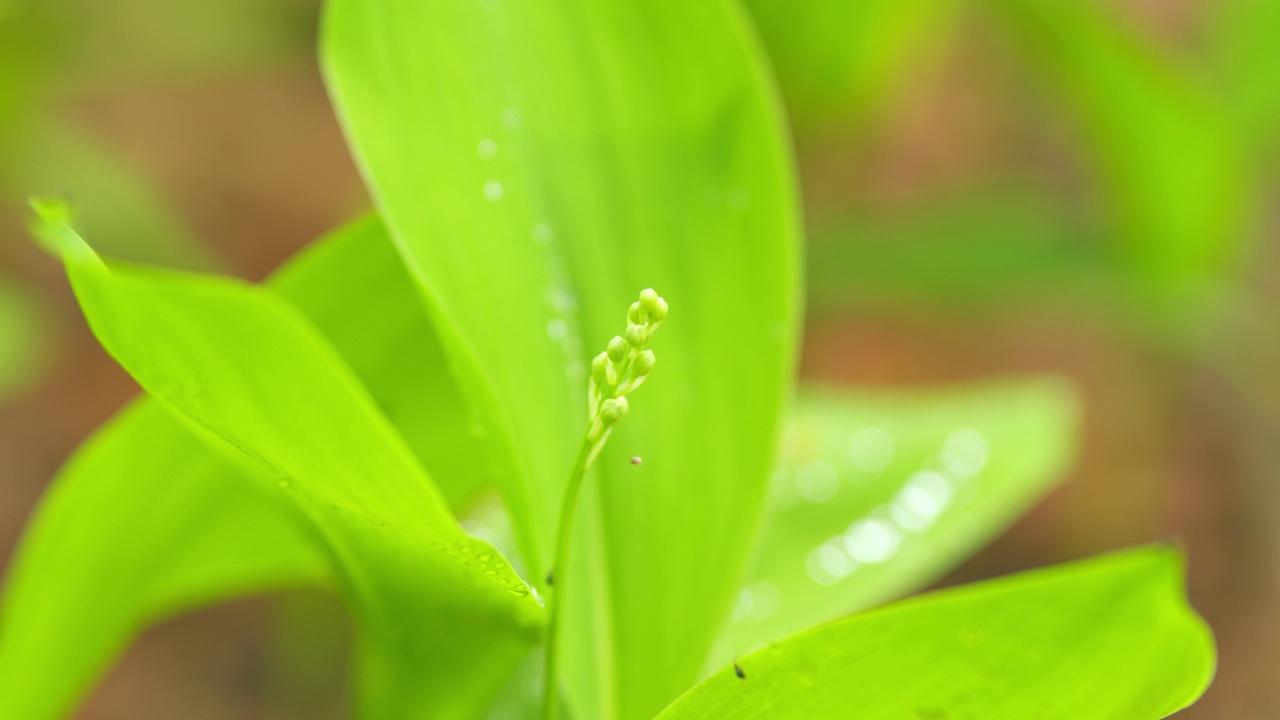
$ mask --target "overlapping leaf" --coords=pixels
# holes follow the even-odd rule
[[[585,359],[621,329],[626,308],[640,288],[655,286],[670,302],[671,316],[654,345],[659,364],[602,457],[585,496],[573,560],[591,581],[568,585],[566,678],[577,714],[600,718],[649,716],[693,682],[728,608],[763,496],[794,354],[798,246],[791,174],[774,104],[743,21],[728,2],[663,5],[635,2],[500,3],[335,0],[329,4],[323,43],[329,86],[377,202],[456,357],[479,368],[464,384],[485,412],[485,430],[511,448],[500,483],[529,567],[546,570],[561,490],[585,423]]]
[[[406,445],[339,357],[298,313],[269,292],[222,280],[105,265],[46,208],[44,235],[60,248],[89,322],[106,346],[152,394],[208,439],[228,445],[257,467],[258,489],[274,493],[301,522],[335,568],[361,628],[358,648],[362,714],[368,717],[448,716],[474,713],[536,637],[540,611],[524,585],[494,550],[459,531],[439,494]],[[403,633],[404,623],[415,625],[417,633]]]
[[[1148,548],[1027,573],[924,596],[823,626],[770,646],[738,661],[741,678],[732,666],[722,669],[662,712],[660,720],[853,717],[869,720],[913,718],[1038,718],[1042,720],[1093,718],[1156,720],[1191,704],[1203,691],[1213,675],[1214,652],[1211,634],[1183,599],[1180,555],[1166,548]]]
[[[811,389],[802,395],[788,431],[783,462],[772,483],[772,524],[764,540],[759,566],[741,594],[733,621],[727,631],[724,652],[736,655],[831,619],[893,599],[927,584],[987,542],[1052,487],[1074,454],[1077,416],[1073,393],[1061,380],[998,381],[942,391],[844,391]]]

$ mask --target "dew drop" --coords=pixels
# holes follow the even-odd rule
[[[897,551],[902,539],[901,532],[888,521],[872,518],[852,524],[844,538],[845,551],[857,562],[867,564],[881,563],[893,556]]]
[[[504,196],[505,192],[503,186],[499,183],[495,181],[489,181],[484,185],[483,190],[484,197],[491,202],[499,202]]]
[[[479,141],[477,148],[477,153],[481,159],[486,160],[492,159],[497,156],[498,148],[497,143],[490,139],[486,138]]]
[[[989,452],[989,446],[983,434],[973,429],[961,429],[950,434],[944,442],[942,452],[943,461],[949,470],[961,476],[969,476],[979,473],[987,463]]]
[[[562,340],[568,335],[568,329],[565,321],[558,319],[549,320],[546,328],[548,336],[553,340],[558,341]]]
[[[848,575],[857,567],[840,547],[828,541],[810,552],[806,562],[806,571],[811,580],[820,585],[829,586],[835,584]]]
[[[877,473],[883,471],[893,460],[895,453],[895,443],[892,436],[883,429],[876,427],[867,427],[859,430],[852,436],[849,446],[849,458],[851,463],[856,469],[868,473]]]
[[[539,223],[534,226],[532,230],[532,236],[534,241],[542,246],[550,243],[554,236],[553,229],[548,225],[544,223]]]
[[[796,474],[796,488],[801,497],[811,503],[818,504],[826,502],[836,495],[840,486],[839,476],[834,466],[823,460],[816,460],[800,468]]]

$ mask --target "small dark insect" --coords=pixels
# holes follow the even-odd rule
[[[641,465],[643,461],[641,457],[637,456],[633,456],[630,461],[632,465]]]
[[[552,586],[554,583],[554,569],[548,571],[545,579],[548,586]]]
[[[745,674],[743,670],[736,661],[733,664],[733,666],[736,676],[741,679],[745,679]]]

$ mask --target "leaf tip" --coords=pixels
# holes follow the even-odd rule
[[[68,195],[35,196],[29,199],[28,203],[32,213],[28,228],[33,237],[47,250],[65,261],[90,259],[97,260],[96,256],[86,243],[72,228],[71,224],[74,218],[74,207]]]

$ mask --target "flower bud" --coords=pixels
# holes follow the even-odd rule
[[[631,324],[640,325],[644,325],[648,320],[647,315],[644,311],[639,302],[635,302],[631,304],[628,313],[628,319]]]
[[[639,304],[642,310],[648,314],[652,314],[658,303],[659,296],[653,288],[648,288],[640,292],[639,299]]]
[[[626,341],[634,348],[639,348],[643,346],[647,339],[645,331],[642,327],[635,325],[630,325],[626,332]]]
[[[653,322],[661,322],[666,319],[668,311],[668,306],[664,298],[658,298],[653,310],[649,311],[649,319]]]
[[[598,387],[606,387],[612,384],[608,382],[609,370],[609,355],[603,351],[592,360],[591,374],[592,378]]]
[[[621,421],[628,411],[628,403],[625,397],[606,399],[601,407],[600,418],[606,426],[611,426]]]
[[[630,345],[627,340],[619,336],[616,336],[609,341],[607,348],[607,355],[610,360],[616,363],[624,359],[631,349]]]
[[[653,368],[656,362],[656,358],[652,350],[645,350],[638,355],[635,359],[632,366],[633,376],[638,378],[647,375]]]

